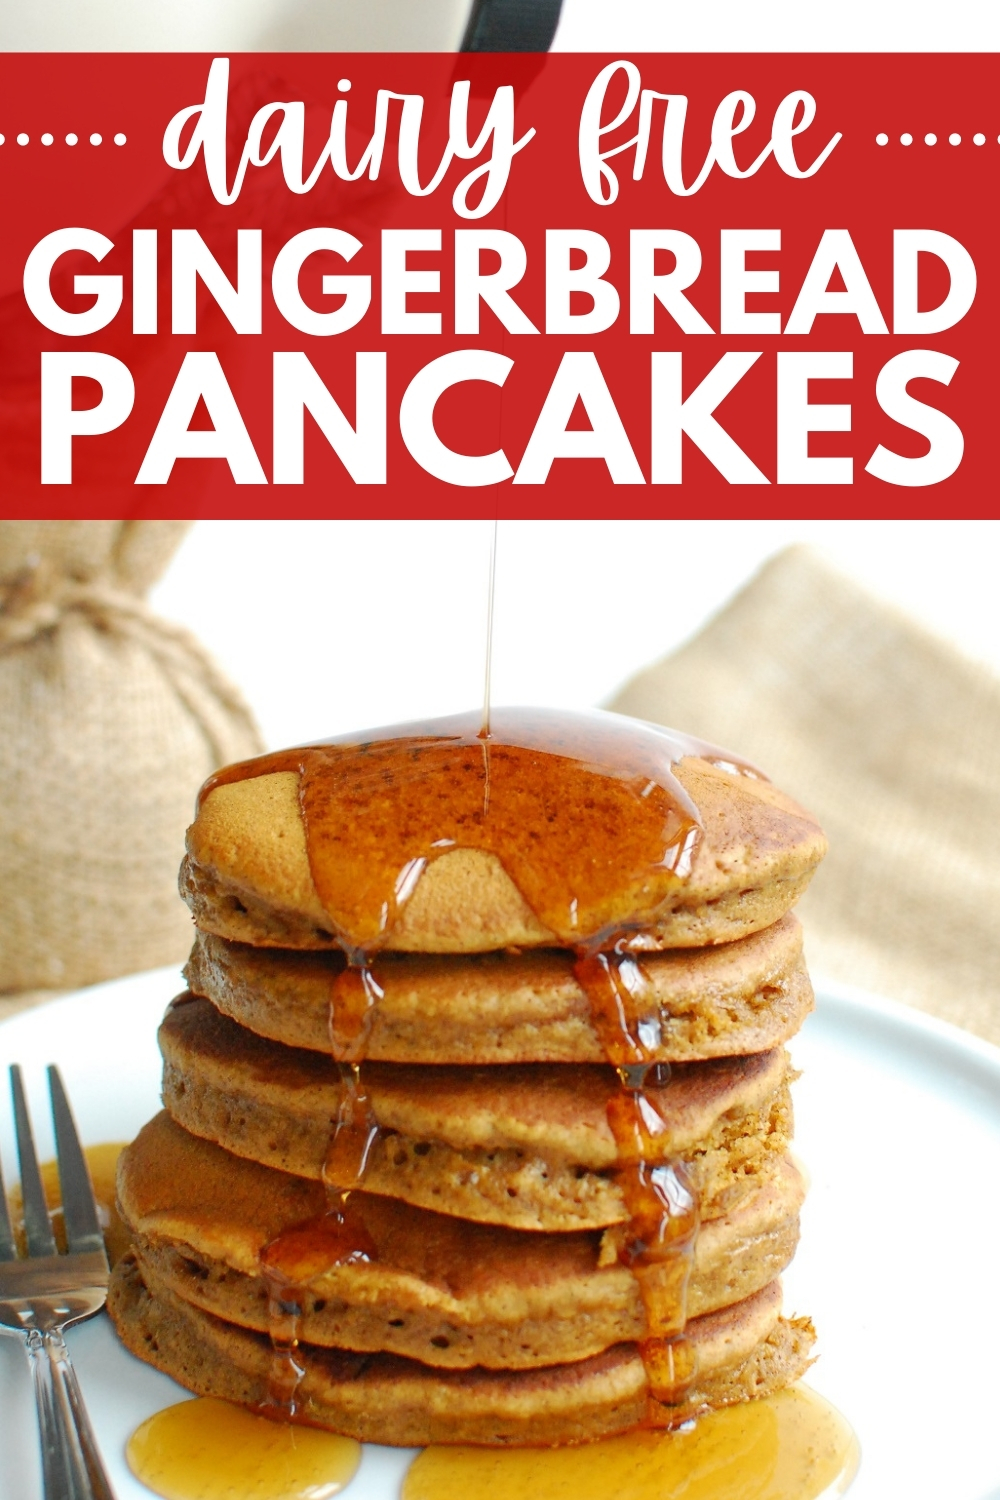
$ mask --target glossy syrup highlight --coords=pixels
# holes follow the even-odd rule
[[[756,774],[723,752],[683,735],[609,714],[574,714],[550,710],[495,708],[485,740],[478,716],[469,714],[382,730],[363,740],[334,740],[270,755],[225,768],[205,783],[203,799],[218,785],[281,771],[297,774],[311,873],[334,937],[355,965],[364,966],[388,941],[428,866],[458,847],[496,856],[536,917],[561,945],[587,952],[615,950],[650,926],[687,880],[702,832],[698,809],[674,771],[679,760],[694,756],[743,774]]]
[[[194,1398],[163,1409],[140,1425],[127,1443],[126,1456],[130,1469],[143,1484],[166,1500],[302,1500],[329,1500],[351,1482],[360,1461],[361,1449],[356,1441],[313,1429],[273,1421],[216,1398]]]

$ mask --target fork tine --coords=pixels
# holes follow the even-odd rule
[[[57,1251],[43,1191],[20,1069],[16,1064],[9,1068],[13,1100],[26,1236],[29,1256],[54,1256]]]
[[[2,1171],[0,1166],[0,1262],[7,1261],[15,1259],[17,1254],[13,1234]]]
[[[66,1093],[57,1067],[49,1065],[48,1078],[55,1135],[67,1245],[70,1252],[84,1252],[105,1249],[88,1170]]]

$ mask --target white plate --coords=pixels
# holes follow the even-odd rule
[[[1000,1240],[1000,1052],[969,1035],[888,1002],[828,984],[793,1050],[805,1075],[797,1090],[797,1149],[813,1175],[799,1255],[786,1277],[786,1306],[811,1312],[821,1333],[821,1357],[809,1380],[847,1415],[861,1439],[864,1460],[850,1500],[1000,1500],[1000,1445],[997,1434],[1000,1301],[997,1253]],[[19,1059],[28,1071],[41,1152],[51,1152],[42,1065],[56,1060],[63,1070],[85,1142],[129,1138],[158,1107],[159,1062],[153,1033],[164,1004],[180,986],[175,971],[159,971],[96,987],[0,1023],[0,1064]],[[119,1500],[149,1497],[123,1463],[124,1442],[139,1420],[184,1396],[177,1385],[122,1352],[103,1317],[71,1333],[73,1354]],[[4,1500],[40,1500],[40,1479],[27,1370],[15,1339],[0,1339],[0,1475]],[[349,1492],[350,1500],[395,1500],[410,1453],[370,1446]],[[0,1151],[12,1180],[12,1132],[5,1087],[0,1100]]]

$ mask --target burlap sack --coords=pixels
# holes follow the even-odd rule
[[[906,1001],[1000,1043],[1000,679],[842,575],[808,548],[794,548],[771,560],[740,594],[687,645],[631,680],[609,706],[647,719],[672,724],[741,751],[820,817],[832,848],[800,907],[813,971]]]
[[[258,732],[240,696],[188,633],[153,616],[142,596],[169,562],[188,522],[0,521],[0,993],[69,988],[183,959],[190,942],[190,920],[176,889],[177,867],[198,786],[214,767],[259,750]]]

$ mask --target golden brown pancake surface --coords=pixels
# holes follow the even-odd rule
[[[523,1368],[578,1360],[645,1333],[645,1316],[635,1280],[599,1233],[543,1235],[467,1222],[361,1192],[351,1202],[374,1253],[370,1262],[350,1261],[312,1273],[303,1293],[300,1337],[306,1342],[358,1350],[395,1352],[441,1367]],[[231,1322],[266,1333],[269,1326],[267,1282],[260,1259],[272,1241],[328,1212],[322,1186],[239,1158],[185,1132],[163,1113],[150,1122],[120,1160],[119,1197],[141,1263],[183,1299]],[[707,1223],[697,1241],[688,1298],[690,1317],[748,1298],[781,1273],[793,1253],[804,1188],[800,1174],[786,1157],[779,1172],[729,1216]]]
[[[588,1065],[458,1068],[373,1064],[365,1067],[366,1086],[381,1132],[366,1169],[365,1188],[445,1213],[521,1228],[561,1231],[620,1223],[626,1211],[613,1171],[619,1158],[606,1114],[607,1100],[618,1086],[614,1070]],[[222,1016],[206,1000],[189,997],[169,1010],[160,1029],[164,1104],[179,1125],[236,1153],[298,1175],[320,1179],[342,1092],[337,1066],[321,1055],[269,1043]],[[786,1151],[791,1132],[787,1057],[778,1051],[674,1067],[669,1084],[650,1093],[659,1114],[658,1160],[683,1159],[702,1198],[702,1217],[719,1217],[760,1184]]]
[[[626,1342],[586,1360],[531,1371],[437,1370],[392,1354],[361,1355],[300,1345],[297,1355],[305,1372],[295,1394],[302,1420],[360,1439],[406,1446],[430,1443],[553,1444],[587,1441],[631,1429],[647,1418],[647,1378],[635,1346]],[[125,1347],[194,1391],[264,1408],[272,1397],[273,1352],[267,1338],[224,1322],[180,1299],[146,1267],[147,1285],[133,1256],[125,1256],[113,1274],[107,1307]],[[700,1409],[766,1395],[797,1379],[809,1364],[813,1333],[807,1321],[781,1318],[779,1286],[773,1283],[745,1302],[692,1321],[687,1333],[698,1354],[700,1374],[682,1406],[657,1408],[662,1425],[675,1424]]]
[[[380,955],[372,969],[381,991],[365,1053],[372,1060],[423,1063],[603,1062],[605,1058],[585,993],[574,975],[571,955],[558,949],[468,956]],[[768,1051],[781,1044],[797,1031],[814,1002],[801,951],[801,927],[790,913],[769,928],[735,942],[700,951],[687,949],[641,955],[636,961],[643,980],[635,1005],[656,1024],[661,1041],[649,1049],[656,1059],[673,1062]],[[344,962],[340,954],[284,951],[249,946],[199,931],[185,973],[190,988],[238,1022],[261,1035],[294,1046],[329,1053],[332,985]]]

